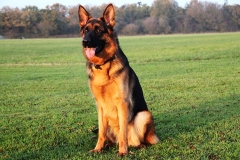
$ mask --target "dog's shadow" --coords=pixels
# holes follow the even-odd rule
[[[186,106],[185,108],[173,109],[164,111],[164,113],[156,114],[155,115],[153,110],[154,119],[157,135],[159,136],[160,142],[163,141],[175,138],[180,135],[187,134],[193,132],[197,129],[206,127],[210,129],[212,125],[217,125],[222,121],[227,121],[234,117],[239,117],[239,112],[237,112],[240,102],[240,95],[233,95],[233,96],[222,98],[216,99],[216,100],[195,106]]]

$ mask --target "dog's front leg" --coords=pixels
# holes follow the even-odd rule
[[[122,104],[118,106],[118,110],[119,124],[120,128],[118,140],[119,140],[119,151],[118,155],[121,156],[123,156],[127,154],[128,152],[128,122],[128,106],[126,102],[122,102]]]
[[[98,134],[98,139],[95,149],[94,149],[89,152],[102,152],[104,147],[104,143],[106,139],[107,123],[106,117],[105,119],[103,116],[103,110],[101,106],[98,106],[98,125],[99,129]]]

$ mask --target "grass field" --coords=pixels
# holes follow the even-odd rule
[[[210,34],[153,36],[119,37],[120,45],[127,56],[132,67],[139,77],[147,103],[154,117],[157,132],[161,143],[142,149],[129,148],[129,154],[122,159],[207,159],[218,160],[239,159],[240,153],[240,33],[224,33],[222,34]],[[0,159],[110,159],[121,159],[117,156],[118,146],[113,147],[101,154],[95,154],[87,152],[95,147],[97,136],[91,131],[97,127],[97,114],[94,101],[88,88],[87,77],[85,70],[85,61],[81,52],[81,38],[75,39],[42,39],[0,40],[0,144]]]

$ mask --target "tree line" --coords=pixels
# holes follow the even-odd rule
[[[179,6],[176,0],[155,0],[151,6],[139,2],[135,4],[127,4],[120,7],[115,6],[116,20],[115,30],[121,35],[153,34],[189,33],[216,32],[225,32],[240,31],[240,5],[228,5],[227,1],[222,5],[215,3],[205,1],[191,0],[184,8]],[[61,4],[57,3],[40,10],[35,6],[27,6],[21,9],[17,8],[11,8],[7,6],[0,9],[0,35],[10,38],[18,38],[23,37],[36,38],[41,37],[68,36],[70,37],[79,35],[78,12],[78,6],[67,7]],[[104,4],[100,6],[84,6],[93,17],[100,17],[107,4]]]

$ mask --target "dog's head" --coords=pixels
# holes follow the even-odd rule
[[[117,38],[113,31],[113,28],[115,24],[115,15],[114,8],[112,4],[109,4],[103,13],[102,17],[98,18],[92,18],[92,16],[88,13],[84,7],[80,5],[78,10],[79,20],[80,32],[83,38],[82,40],[83,52],[86,59],[91,62],[98,65],[101,65],[114,56],[114,54],[117,49]]]

